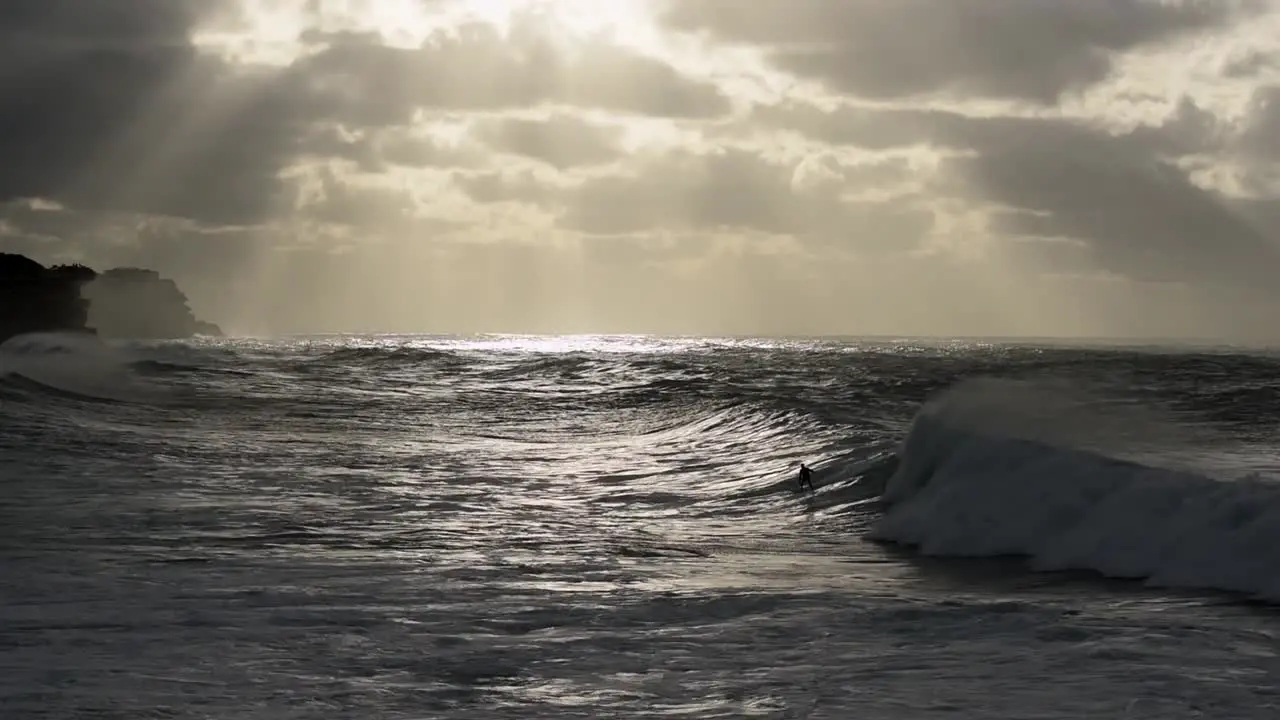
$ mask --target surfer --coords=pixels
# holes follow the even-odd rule
[[[798,481],[800,490],[803,490],[806,484],[807,484],[810,490],[814,489],[812,481],[812,471],[803,463],[801,463],[799,471]]]

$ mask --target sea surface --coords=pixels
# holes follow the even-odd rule
[[[322,337],[115,344],[66,335],[23,335],[0,346],[0,718],[264,718],[1279,718],[1280,486],[1280,355],[1221,348],[1083,347],[962,341],[833,341],[612,337]],[[816,491],[797,491],[799,462],[813,466]]]

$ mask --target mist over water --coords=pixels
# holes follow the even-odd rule
[[[1274,445],[1280,402],[1269,388],[1280,358],[1220,351],[1044,347],[991,344],[626,337],[322,337],[131,344],[40,334],[0,345],[0,655],[0,703],[7,717],[854,717],[1271,717],[1277,662],[1273,611],[1243,601],[1280,599],[1274,538],[1280,526]],[[816,493],[797,493],[794,472],[802,460],[815,468]]]

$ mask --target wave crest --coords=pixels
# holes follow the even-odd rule
[[[145,387],[139,384],[132,369],[136,359],[119,347],[104,342],[92,335],[73,333],[31,333],[11,338],[0,345],[0,378],[8,378],[8,384],[15,384],[12,378],[22,378],[17,384],[25,390],[36,392],[53,391],[64,396],[127,402],[155,402],[162,398],[155,388]]]
[[[900,452],[901,462],[882,495],[886,510],[871,531],[872,538],[914,546],[925,554],[945,556],[1026,555],[1036,570],[1092,570],[1108,576],[1142,579],[1152,586],[1231,590],[1280,601],[1280,546],[1273,541],[1280,533],[1280,484],[1257,476],[1233,481],[1219,480],[1199,473],[1154,467],[1092,451],[1053,445],[1035,432],[1006,434],[995,430],[1001,423],[960,424],[959,419],[983,416],[971,405],[958,412],[956,395],[926,408],[917,416]]]

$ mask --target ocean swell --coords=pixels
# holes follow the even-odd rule
[[[1153,586],[1226,590],[1280,601],[1280,543],[1280,484],[1257,476],[1225,481],[1196,472],[1161,468],[1053,443],[1029,421],[1019,433],[1017,423],[964,423],[984,414],[956,410],[966,404],[953,396],[929,405],[917,416],[899,454],[900,463],[881,495],[885,510],[870,532],[872,538],[916,547],[921,553],[938,556],[1027,556],[1034,570],[1092,570],[1108,576],[1140,579]]]
[[[103,342],[94,336],[69,333],[32,333],[12,338],[0,345],[0,386],[25,393],[53,393],[66,397],[118,401],[146,401],[158,399],[155,392],[138,384],[132,370],[133,357],[122,349]]]

